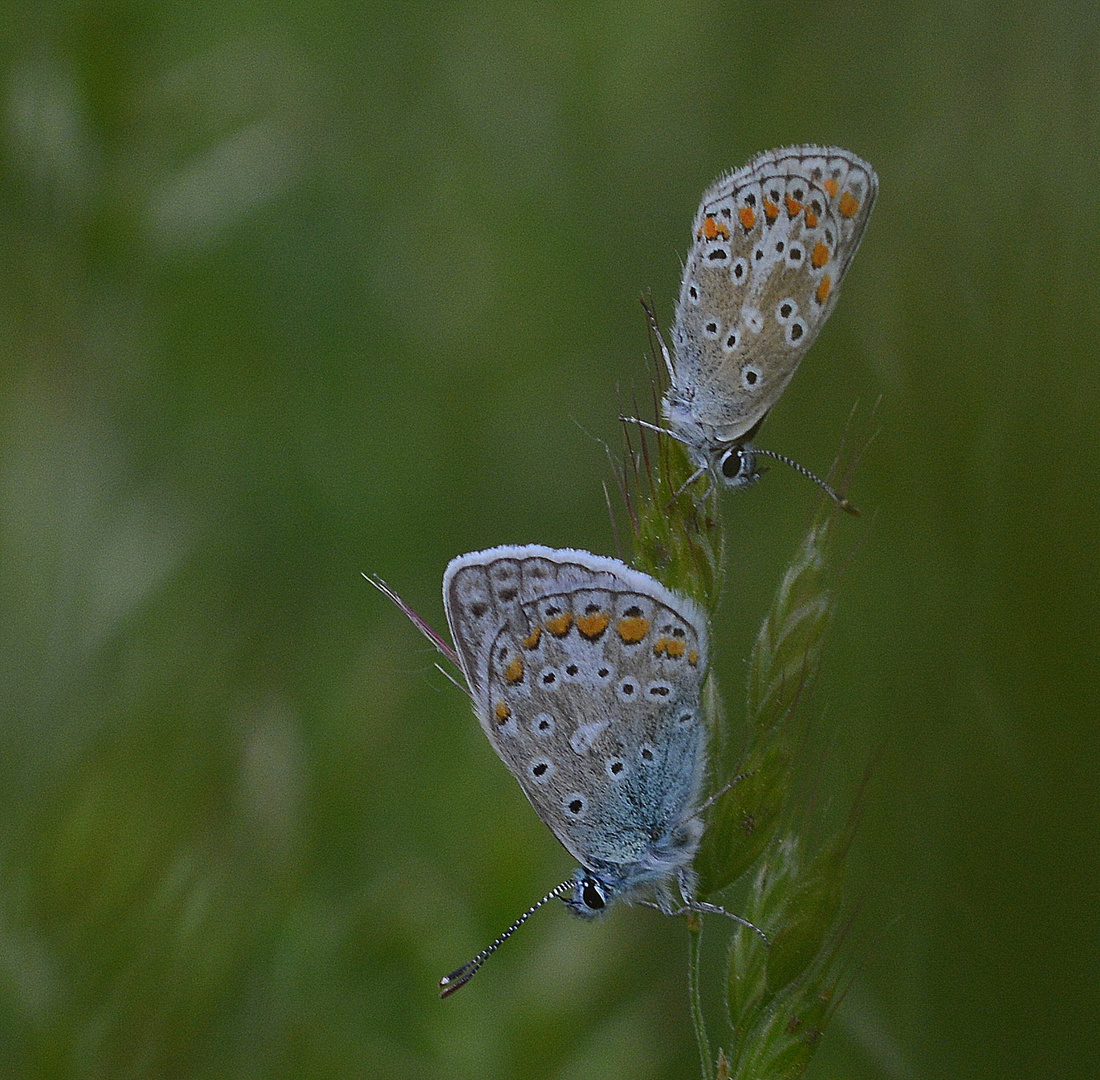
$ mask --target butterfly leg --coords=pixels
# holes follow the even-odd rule
[[[770,945],[770,941],[765,932],[747,919],[729,911],[720,906],[694,899],[694,877],[689,868],[681,868],[677,874],[678,886],[684,903],[678,910],[666,912],[671,915],[685,914],[689,912],[695,912],[703,914],[720,914],[755,932],[766,944]]]

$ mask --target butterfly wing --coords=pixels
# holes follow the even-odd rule
[[[486,551],[454,560],[445,577],[445,601],[454,640],[470,680],[478,718],[493,747],[517,779],[539,816],[581,865],[628,867],[642,860],[655,842],[686,820],[697,801],[704,770],[706,734],[699,706],[706,661],[706,622],[694,604],[620,562],[582,552],[531,547]]]
[[[675,357],[673,382],[666,400],[666,414],[673,427],[693,443],[733,442],[745,438],[775,404],[836,303],[841,282],[858,247],[877,195],[878,179],[870,165],[852,153],[835,147],[797,146],[763,153],[744,167],[721,178],[705,192],[694,223],[694,241],[686,263],[673,331]]]

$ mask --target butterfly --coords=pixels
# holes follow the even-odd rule
[[[803,145],[763,152],[743,167],[718,179],[704,194],[694,222],[693,243],[686,261],[672,331],[672,356],[661,340],[661,349],[671,381],[662,406],[672,436],[685,444],[696,468],[688,483],[706,473],[728,488],[738,488],[758,480],[755,456],[761,452],[784,461],[823,485],[843,506],[847,502],[805,469],[781,455],[755,449],[750,442],[781,395],[837,302],[840,286],[861,241],[878,193],[878,177],[871,166],[852,152],[836,147]]]
[[[672,915],[689,910],[731,913],[693,899],[691,863],[704,830],[701,795],[706,769],[708,730],[700,704],[708,657],[707,620],[695,602],[619,561],[580,550],[528,545],[499,547],[456,557],[445,569],[443,595],[448,624],[478,720],[494,750],[515,777],[540,818],[579,864],[573,875],[545,896],[479,955],[440,981],[442,997],[468,982],[492,952],[546,902],[560,896],[577,916],[595,918],[614,902],[651,888],[658,908]]]

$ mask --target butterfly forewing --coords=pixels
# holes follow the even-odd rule
[[[691,815],[703,776],[706,735],[698,704],[706,663],[706,624],[693,604],[619,562],[582,552],[556,552],[531,546],[463,556],[466,564],[447,573],[447,614],[464,667],[477,673],[471,684],[480,721],[495,750],[516,777],[541,818],[582,865],[631,866],[660,837]]]
[[[741,440],[760,422],[781,395],[836,302],[840,284],[858,246],[877,194],[877,177],[867,162],[840,148],[801,146],[767,152],[716,182],[705,193],[694,223],[693,244],[686,263],[673,333],[674,377],[665,407],[671,424],[694,444]]]

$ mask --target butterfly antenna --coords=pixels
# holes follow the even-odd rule
[[[661,354],[669,379],[673,380],[674,374],[672,360],[667,345],[664,340],[655,311],[650,298],[643,295],[641,302],[647,321],[650,332],[655,340]]]
[[[764,455],[787,465],[823,489],[837,504],[843,510],[854,516],[861,516],[860,510],[856,507],[845,497],[841,495],[826,482],[801,464],[786,456],[773,451],[760,449],[754,445],[751,449],[752,454]]]
[[[439,991],[441,999],[448,997],[470,981],[488,958],[538,910],[553,899],[561,897],[575,887],[575,882],[572,878],[561,883],[526,911],[488,946],[469,961],[442,978],[439,982]]]
[[[446,669],[440,664],[437,663],[432,666],[458,689],[467,696],[472,698],[472,694],[468,686],[462,682],[452,673]]]
[[[393,602],[436,649],[457,667],[462,667],[456,650],[450,645],[431,627],[429,623],[406,602],[382,579],[376,575],[370,575],[364,572],[362,576]]]

